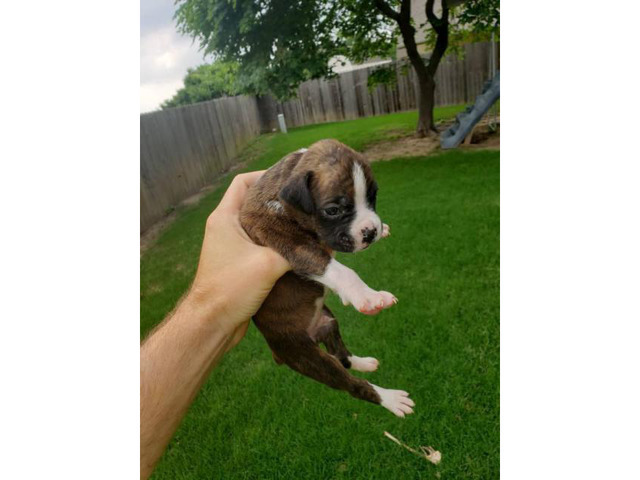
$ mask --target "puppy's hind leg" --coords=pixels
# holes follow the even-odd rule
[[[304,343],[298,341],[295,349],[289,348],[277,355],[292,369],[332,388],[346,391],[354,397],[377,404],[381,403],[380,396],[369,382],[351,375],[337,358],[321,349],[311,339]]]
[[[322,350],[310,340],[303,345],[299,343],[296,351],[288,350],[289,354],[283,359],[291,368],[302,374],[327,385],[332,388],[346,391],[356,398],[382,405],[396,415],[402,417],[413,412],[414,403],[404,391],[384,389],[373,385],[362,379],[352,376],[334,356]]]
[[[343,342],[339,329],[338,323],[331,311],[325,305],[323,308],[323,314],[326,318],[316,335],[317,340],[323,343],[326,347],[328,352],[337,358],[345,368],[351,368],[354,370],[362,372],[371,372],[377,370],[379,364],[378,360],[372,357],[359,357],[351,354]]]

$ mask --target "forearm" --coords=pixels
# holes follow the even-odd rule
[[[205,306],[197,303],[187,296],[161,326],[141,345],[141,414],[141,478],[147,478],[179,425],[188,408],[213,367],[220,359],[226,350],[231,338],[230,334],[222,330],[221,311],[212,306]]]

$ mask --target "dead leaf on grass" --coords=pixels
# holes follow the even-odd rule
[[[395,443],[401,446],[416,455],[427,460],[432,463],[436,465],[440,463],[442,457],[441,452],[437,451],[430,446],[420,446],[420,451],[408,446],[392,435],[388,432],[384,431],[384,435]]]

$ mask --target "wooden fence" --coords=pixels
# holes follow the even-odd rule
[[[165,215],[168,209],[212,182],[235,164],[239,151],[251,140],[258,136],[262,130],[256,97],[239,96],[218,99],[193,105],[140,115],[140,164],[141,172],[140,195],[141,210],[140,227],[142,232]]]
[[[141,231],[145,230],[163,216],[173,206],[219,177],[236,163],[238,153],[247,143],[260,134],[277,129],[277,113],[283,113],[288,127],[344,120],[409,110],[417,108],[417,78],[411,67],[405,69],[396,64],[396,84],[388,86],[378,86],[370,91],[367,85],[369,73],[374,67],[347,72],[329,80],[311,80],[300,85],[297,98],[280,103],[268,95],[260,98],[246,96],[230,97],[142,115],[140,120],[141,206]],[[491,45],[487,43],[466,44],[464,57],[450,55],[444,58],[436,75],[435,103],[439,106],[472,102],[481,91],[484,83],[490,76]],[[499,70],[499,54],[497,54],[497,67]]]
[[[391,85],[378,86],[370,90],[368,86],[369,73],[377,67],[365,68],[344,73],[330,80],[319,79],[306,82],[300,85],[297,98],[279,103],[271,98],[261,99],[261,111],[267,110],[271,113],[263,118],[263,131],[277,129],[276,117],[278,113],[284,114],[288,128],[325,122],[347,120],[376,115],[417,109],[418,87],[417,76],[410,66],[403,68],[404,63],[399,63],[395,65],[397,81]],[[491,44],[487,43],[466,44],[464,55],[460,57],[449,55],[442,60],[436,75],[435,105],[440,106],[472,102],[481,91],[484,84],[490,77],[490,66]],[[499,45],[496,45],[496,68],[499,69]]]

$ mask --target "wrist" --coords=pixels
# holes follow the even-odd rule
[[[215,293],[210,289],[203,290],[194,285],[183,299],[179,308],[182,312],[193,319],[209,334],[216,334],[216,336],[233,336],[238,326],[227,308],[229,303],[224,295]]]
[[[191,317],[207,323],[210,323],[219,316],[222,309],[222,302],[216,296],[212,295],[208,292],[206,293],[200,290],[193,285],[183,298],[177,309],[187,314]]]
[[[215,362],[222,354],[228,350],[229,344],[233,342],[237,327],[225,312],[224,304],[221,299],[214,301],[204,300],[190,291],[183,298],[172,315],[171,321],[181,331],[198,340],[193,346],[203,352]]]

